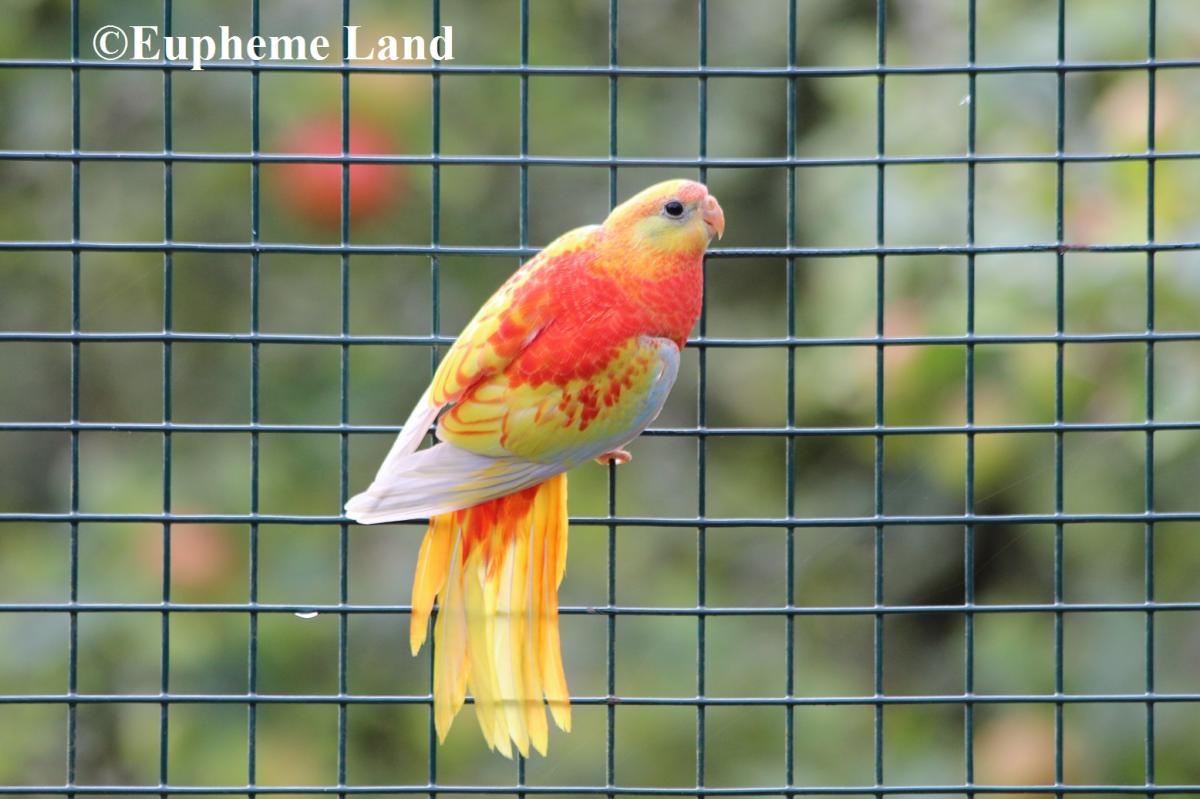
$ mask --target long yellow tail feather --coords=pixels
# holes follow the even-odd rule
[[[544,703],[558,727],[570,731],[570,701],[560,652],[557,591],[565,570],[567,539],[566,475],[561,474],[522,491],[469,508],[432,517],[419,554],[413,590],[410,642],[414,655],[423,644],[435,596],[441,605],[434,628],[435,653],[434,678],[435,727],[443,741],[470,688],[481,730],[490,747],[511,758],[513,744],[522,755],[528,755],[530,745],[544,756],[549,738]]]

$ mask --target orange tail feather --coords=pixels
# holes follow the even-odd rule
[[[443,741],[470,688],[481,729],[490,747],[511,758],[511,745],[527,756],[530,746],[545,755],[549,730],[543,706],[544,699],[558,728],[570,730],[570,703],[559,646],[557,589],[564,575],[567,544],[566,475],[561,474],[523,491],[462,510],[432,517],[421,547],[413,587],[410,644],[414,655],[424,642],[434,599],[441,603],[435,626],[434,698],[436,730]]]

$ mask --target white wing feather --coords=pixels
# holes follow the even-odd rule
[[[375,483],[390,471],[394,469],[399,461],[417,450],[441,409],[431,401],[431,388],[427,388],[407,419],[376,475]]]
[[[493,458],[469,452],[447,443],[440,443],[430,448],[388,458],[370,487],[346,503],[345,511],[351,519],[366,524],[400,521],[431,516],[465,508],[527,488],[566,470],[566,464],[538,463],[514,457]]]

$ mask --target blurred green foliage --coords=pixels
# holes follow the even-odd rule
[[[982,154],[1054,153],[1057,82],[1052,72],[981,73],[972,99],[964,75],[902,75],[886,79],[886,152],[898,155],[963,154],[971,102]],[[430,264],[422,257],[356,255],[349,260],[349,319],[342,319],[338,256],[270,254],[261,257],[261,330],[272,333],[428,334],[434,326]],[[168,309],[175,330],[244,334],[250,327],[249,256],[177,252],[167,310],[160,253],[84,252],[81,259],[81,320],[84,331],[161,331]],[[1145,469],[1154,467],[1157,509],[1195,512],[1200,430],[1157,433],[1152,465],[1136,430],[1064,435],[1064,501],[1067,512],[1141,512]],[[1132,160],[1065,165],[1063,236],[1073,244],[1135,243],[1147,239],[1147,164]],[[157,694],[165,626],[159,613],[83,613],[78,619],[79,692]],[[1147,146],[1147,73],[1099,69],[1066,77],[1065,146],[1070,153],[1141,153]],[[164,238],[163,165],[152,161],[85,161],[80,169],[82,239],[150,243]],[[163,507],[162,434],[90,431],[79,434],[81,511],[158,513]],[[163,75],[150,69],[80,72],[82,149],[161,152],[163,144]],[[163,419],[161,344],[87,342],[80,347],[79,415],[89,422],[153,422]],[[79,600],[153,603],[163,598],[163,531],[151,524],[83,524],[79,527]],[[337,778],[337,704],[268,703],[258,706],[256,777],[261,784],[333,784]],[[1067,332],[1137,332],[1146,329],[1146,256],[1136,253],[1066,253],[1063,320]],[[1081,612],[1064,617],[1063,687],[1068,694],[1138,693],[1145,689],[1143,615]],[[107,702],[78,708],[78,783],[158,783],[160,706]],[[966,331],[966,258],[943,255],[887,258],[883,330],[890,336],[958,335]],[[883,688],[888,695],[960,694],[964,684],[964,617],[948,613],[884,617]],[[637,615],[616,620],[616,691],[622,696],[695,696],[697,621],[686,616]],[[351,704],[347,712],[346,777],[351,784],[425,783],[429,716],[421,704]],[[1144,344],[1072,343],[1064,346],[1063,415],[1068,422],[1141,422],[1145,417]],[[1076,703],[1064,708],[1065,780],[1073,783],[1143,783],[1145,707],[1135,703]],[[985,613],[975,617],[975,689],[980,695],[1054,692],[1054,618],[1038,613]],[[888,244],[964,244],[967,168],[959,163],[887,167],[885,237]],[[839,76],[797,79],[796,153],[802,157],[873,156],[876,146],[876,78]],[[795,622],[794,692],[802,696],[864,696],[874,692],[871,615],[800,615]],[[169,781],[197,785],[243,784],[247,778],[247,712],[242,704],[171,704],[167,720]],[[178,342],[172,348],[170,417],[177,422],[246,424],[250,419],[250,345]],[[1042,162],[977,166],[975,240],[984,245],[1055,240],[1056,166]],[[170,614],[167,677],[173,693],[246,693],[248,618],[219,611]],[[1053,333],[1056,323],[1054,254],[981,254],[976,260],[976,330],[991,334]],[[330,695],[338,690],[338,619],[259,614],[257,690],[270,695]],[[258,507],[263,513],[334,514],[339,510],[339,436],[262,433]],[[975,347],[975,420],[982,425],[1054,421],[1055,345],[1022,343]],[[966,421],[963,346],[888,347],[882,410],[889,425],[961,425]],[[337,424],[341,352],[338,346],[265,344],[260,348],[260,421],[273,424]],[[814,165],[797,169],[797,243],[816,248],[875,244],[875,167]],[[1054,510],[1054,438],[1048,433],[1000,433],[975,438],[975,510],[991,515]],[[529,151],[536,155],[607,156],[609,79],[604,75],[529,79]],[[171,510],[189,515],[250,511],[248,434],[179,432],[172,436]],[[1065,526],[1062,588],[1066,602],[1139,602],[1145,598],[1142,526],[1098,523]],[[797,349],[795,423],[808,428],[874,424],[874,348],[829,345]],[[962,707],[913,703],[885,708],[883,758],[886,783],[960,783],[965,779]],[[873,258],[813,257],[796,260],[798,336],[839,338],[873,335],[877,316]],[[616,778],[623,785],[694,785],[696,710],[686,707],[617,705]],[[872,514],[874,438],[831,434],[796,440],[795,512],[808,518]],[[697,602],[696,530],[621,527],[616,535],[618,604],[688,608]],[[622,156],[694,157],[699,133],[695,79],[621,77],[616,142]],[[706,693],[724,697],[781,696],[785,689],[784,620],[724,615],[707,620]],[[183,152],[246,153],[252,140],[249,74],[172,72],[174,148]],[[883,492],[888,513],[960,514],[967,468],[962,435],[887,437]],[[829,704],[795,709],[795,775],[801,785],[873,784],[873,707]],[[441,151],[453,154],[517,154],[520,138],[518,77],[458,74],[441,77]],[[710,515],[767,518],[785,513],[784,439],[763,437],[709,438],[705,508]],[[441,168],[440,241],[456,245],[517,245],[519,169],[477,164]],[[295,606],[339,600],[338,528],[267,525],[260,530],[258,599]],[[249,600],[249,543],[245,525],[174,525],[170,531],[170,598],[199,605]],[[955,604],[964,600],[962,529],[900,525],[885,530],[884,600],[890,605]],[[247,242],[252,234],[249,164],[178,162],[173,169],[173,236],[180,241]],[[977,783],[1053,782],[1053,706],[1033,703],[976,707],[974,760]],[[713,786],[782,785],[784,709],[725,705],[706,711],[706,779]],[[795,601],[802,606],[864,606],[873,603],[873,531],[834,527],[795,531]],[[979,603],[1044,603],[1053,600],[1053,526],[1011,524],[976,528],[975,589]],[[707,533],[707,604],[780,607],[785,601],[784,533],[777,529],[714,528]],[[708,155],[781,156],[786,152],[785,79],[708,79]],[[713,426],[783,426],[787,420],[783,348],[710,350],[706,422]],[[718,337],[785,336],[785,262],[775,257],[711,262],[707,332]],[[62,151],[71,148],[71,75],[67,69],[0,69],[0,149]],[[71,239],[71,165],[65,161],[0,160],[0,239]],[[619,514],[689,516],[698,510],[694,439],[648,436],[616,478]],[[407,656],[405,616],[350,615],[346,677],[351,695],[417,695],[427,691],[429,658]],[[0,326],[5,330],[70,330],[70,254],[0,251]],[[421,389],[431,364],[428,348],[361,345],[349,350],[349,422],[398,424]],[[69,420],[70,344],[1,342],[0,422]],[[354,74],[349,81],[353,124],[381,132],[396,153],[431,152],[431,79],[417,74]],[[0,509],[57,512],[68,509],[69,434],[0,431]],[[64,693],[69,623],[63,615],[0,612],[0,694]],[[64,524],[0,526],[0,603],[68,600],[68,534]],[[0,703],[0,783],[64,782],[65,705]],[[707,178],[728,214],[727,247],[785,245],[785,169],[711,168]],[[711,65],[785,65],[785,1],[707,0]],[[607,1],[531,0],[529,53],[533,64],[607,64]],[[607,168],[530,167],[528,240],[537,245],[607,212]],[[799,0],[798,62],[805,65],[874,65],[874,2]],[[908,0],[888,5],[889,64],[963,63],[967,55],[964,2]],[[349,530],[349,601],[363,604],[407,602],[418,525]],[[264,72],[258,116],[264,152],[341,113],[336,73]],[[695,2],[620,3],[620,64],[688,66],[696,62]],[[1056,41],[1054,2],[977,0],[980,63],[1054,62]],[[1146,11],[1142,2],[1069,0],[1068,61],[1145,59]],[[352,221],[353,244],[429,244],[432,198],[429,166],[377,167],[389,200],[376,215]],[[442,23],[454,25],[458,64],[515,64],[520,55],[517,0],[443,0]],[[604,784],[605,708],[578,706],[574,731],[526,767],[531,784]],[[2,58],[67,58],[70,54],[67,0],[8,0],[0,40]],[[445,256],[441,259],[436,332],[453,335],[517,263],[511,258]],[[1200,240],[1200,159],[1158,160],[1151,216],[1160,241]],[[1156,145],[1162,151],[1200,150],[1200,85],[1195,68],[1158,70]],[[1200,783],[1200,710],[1188,701],[1156,706],[1157,783]],[[1200,341],[1156,345],[1155,414],[1162,420],[1200,421]],[[1155,689],[1199,693],[1200,612],[1156,615]],[[1156,257],[1156,329],[1195,332],[1200,326],[1200,262],[1187,248]],[[1154,598],[1195,602],[1200,540],[1195,522],[1156,527]],[[262,167],[262,241],[336,243],[339,228],[298,215],[282,164]],[[605,618],[575,614],[562,619],[567,675],[577,696],[605,694]],[[439,782],[511,782],[514,766],[486,753],[468,710],[437,757]],[[607,529],[575,526],[564,604],[606,603]],[[261,0],[264,31],[338,36],[340,4],[321,0]],[[1195,60],[1200,50],[1200,20],[1189,0],[1159,0],[1158,57]],[[353,0],[353,20],[380,34],[428,31],[428,1]],[[245,2],[174,3],[175,32],[250,31]],[[160,21],[159,0],[82,2],[81,46],[100,25]],[[691,350],[660,426],[697,423],[697,353]],[[350,437],[348,489],[367,483],[391,436]],[[589,466],[571,479],[574,514],[606,512],[606,471]],[[621,197],[679,170],[626,167],[617,176]]]

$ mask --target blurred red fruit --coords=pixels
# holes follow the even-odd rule
[[[171,581],[174,586],[204,594],[218,593],[237,572],[237,558],[234,547],[234,534],[221,526],[201,524],[178,524],[173,526],[171,540]],[[138,550],[139,560],[146,573],[161,577],[162,565],[162,540],[156,528],[147,525]]]
[[[278,167],[278,183],[282,202],[293,213],[309,221],[333,228],[340,226],[343,167],[340,163],[284,163]],[[397,196],[401,188],[398,168],[372,163],[353,163],[349,169],[351,221],[361,221],[377,213]],[[289,154],[336,155],[342,154],[342,123],[338,116],[321,116],[302,121],[278,142],[276,151]],[[394,143],[375,125],[360,118],[350,118],[349,153],[353,155],[385,155],[394,151]]]

